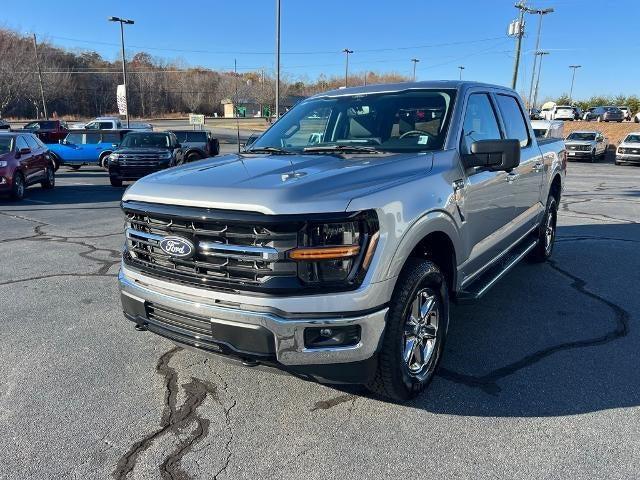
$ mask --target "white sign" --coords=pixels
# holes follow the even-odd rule
[[[192,125],[204,125],[205,123],[205,115],[201,114],[189,114],[189,124]]]
[[[127,105],[125,85],[120,83],[117,87],[117,102],[118,110],[121,115],[127,115]]]

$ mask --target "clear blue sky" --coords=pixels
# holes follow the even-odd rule
[[[314,79],[319,73],[343,75],[344,55],[339,52],[346,47],[355,51],[351,58],[352,71],[390,71],[411,74],[411,58],[418,58],[417,79],[458,78],[458,65],[465,65],[464,78],[503,84],[510,84],[515,41],[506,37],[507,25],[517,14],[513,0],[324,0],[317,2],[302,0],[282,0],[282,70],[289,79]],[[126,28],[127,55],[144,49],[155,56],[182,61],[188,65],[232,69],[235,57],[241,69],[274,69],[274,0],[134,0],[33,0],[29,2],[2,2],[3,26],[27,33],[33,32],[54,44],[73,49],[95,50],[110,60],[118,57],[119,33],[116,25],[105,20],[110,15],[132,18],[137,24]],[[570,64],[583,64],[576,77],[574,98],[583,98],[595,94],[640,94],[640,31],[637,26],[640,15],[640,0],[529,0],[529,6],[555,8],[556,12],[544,17],[541,48],[552,53],[544,58],[540,94],[542,98],[568,92],[570,83]],[[529,16],[518,90],[528,91],[538,17]]]

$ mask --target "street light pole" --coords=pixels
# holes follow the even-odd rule
[[[570,65],[569,68],[573,70],[572,77],[571,85],[569,94],[570,104],[573,104],[573,99],[572,95],[574,86],[576,71],[579,68],[581,68],[581,65]]]
[[[353,50],[348,50],[350,49],[346,48],[341,52],[345,53],[346,57],[345,70],[345,87],[348,87],[348,79],[349,59],[349,55],[353,53]]]
[[[122,61],[123,79],[124,89],[125,93],[126,113],[127,129],[130,125],[129,118],[129,107],[127,82],[126,59],[125,55],[124,32],[124,24],[132,25],[135,23],[133,20],[116,17],[111,16],[108,20],[114,22],[120,22],[121,38]]]
[[[413,80],[415,83],[416,79],[416,66],[417,64],[420,60],[416,58],[412,58],[411,61],[412,63],[413,61]]]
[[[462,80],[463,69],[464,71],[465,67],[463,66],[458,66],[459,71],[460,71],[459,75],[459,79]]]
[[[279,118],[280,96],[280,22],[280,0],[276,0],[276,61],[275,98],[275,112],[276,122]]]
[[[535,54],[540,56],[539,64],[538,68],[537,77],[535,88],[535,91],[533,101],[531,108],[535,108],[535,107],[537,103],[537,98],[538,96],[540,79],[542,67],[542,63],[543,57],[544,55],[548,55],[551,52],[545,51],[539,51]]]
[[[533,52],[539,52],[539,47],[541,30],[542,20],[544,15],[555,12],[553,8],[548,8],[544,9],[535,9],[527,10],[531,13],[540,15],[538,25],[537,35],[535,48]],[[527,100],[531,109],[531,100],[533,92],[537,61],[537,55],[534,55],[534,64],[532,70],[532,75],[529,93]]]

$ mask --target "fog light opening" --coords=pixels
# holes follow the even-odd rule
[[[314,349],[312,348],[344,347],[355,346],[360,342],[361,336],[361,329],[360,325],[348,325],[350,326],[330,327],[317,327],[305,328],[304,335],[305,348]]]

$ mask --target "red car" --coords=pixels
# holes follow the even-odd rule
[[[49,156],[48,149],[36,136],[30,133],[23,133],[11,132],[9,133],[0,133],[0,194],[8,194],[13,200],[19,200],[24,197],[27,186],[38,183],[45,189],[52,189],[55,185],[55,179],[54,166]]]
[[[65,138],[68,132],[68,128],[66,122],[59,120],[38,120],[27,124],[22,128],[33,133],[45,143],[57,143]]]

